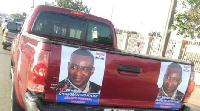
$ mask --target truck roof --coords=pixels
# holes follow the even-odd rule
[[[113,34],[112,41],[113,39],[113,44],[110,48],[110,46],[107,48],[116,49],[117,47],[117,43],[115,31],[114,26],[111,21],[103,18],[99,17],[89,14],[84,13],[79,11],[72,10],[72,9],[56,7],[52,6],[40,5],[38,5],[27,18],[24,23],[26,27],[23,28],[24,30],[23,29],[23,33],[24,31],[29,33],[32,34],[32,30],[33,26],[32,28],[33,24],[37,21],[35,21],[37,17],[38,17],[40,13],[47,12],[66,15],[73,16],[78,18],[80,17],[82,19],[87,19],[87,21],[94,21],[105,24],[109,26]]]
[[[66,8],[62,8],[53,6],[39,5],[38,5],[35,10],[37,12],[38,11],[42,12],[40,11],[50,11],[66,14],[74,14],[71,12],[80,12],[78,13],[73,13],[77,15],[81,13],[83,15],[80,15],[81,17],[90,19],[105,23],[109,25],[113,26],[112,22],[110,20],[99,17],[94,15],[88,14],[82,12],[76,11],[72,9]]]

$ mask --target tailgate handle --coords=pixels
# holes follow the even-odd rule
[[[118,70],[119,71],[128,72],[137,73],[141,73],[142,72],[142,68],[140,67],[127,65],[118,65],[117,71]]]

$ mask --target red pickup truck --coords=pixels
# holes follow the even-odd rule
[[[147,55],[131,54],[122,52],[117,49],[117,45],[115,32],[113,24],[108,20],[88,14],[68,9],[42,5],[35,8],[25,21],[22,30],[13,41],[11,49],[11,71],[13,87],[12,88],[12,111],[21,111],[19,110],[36,111],[92,111],[139,110],[147,110],[151,111],[158,110],[188,110],[189,108],[184,105],[188,100],[194,89],[194,65],[190,62],[154,57]]]

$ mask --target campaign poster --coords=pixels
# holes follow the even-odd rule
[[[60,71],[58,89],[56,97],[56,101],[58,102],[73,103],[77,104],[98,105],[99,103],[99,98],[100,96],[104,73],[105,68],[106,54],[105,52],[97,51],[93,51],[77,48],[70,47],[66,46],[62,46],[61,57]]]
[[[178,63],[170,62],[161,62],[160,74],[158,80],[157,84],[159,89],[156,100],[155,99],[154,107],[157,108],[168,109],[172,109],[174,110],[179,109],[181,104],[180,104],[187,89],[188,84],[191,72],[191,65],[186,65]]]

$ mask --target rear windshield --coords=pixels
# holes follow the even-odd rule
[[[10,30],[17,31],[21,30],[22,25],[14,22],[10,22],[7,24],[7,28]]]
[[[43,12],[41,13],[40,13],[35,22],[32,31],[33,33],[46,35],[60,38],[73,39],[97,44],[108,45],[112,46],[113,44],[113,39],[112,41],[113,35],[112,31],[109,25],[103,23],[85,19],[83,19],[69,15],[65,15],[56,13],[47,12]]]

